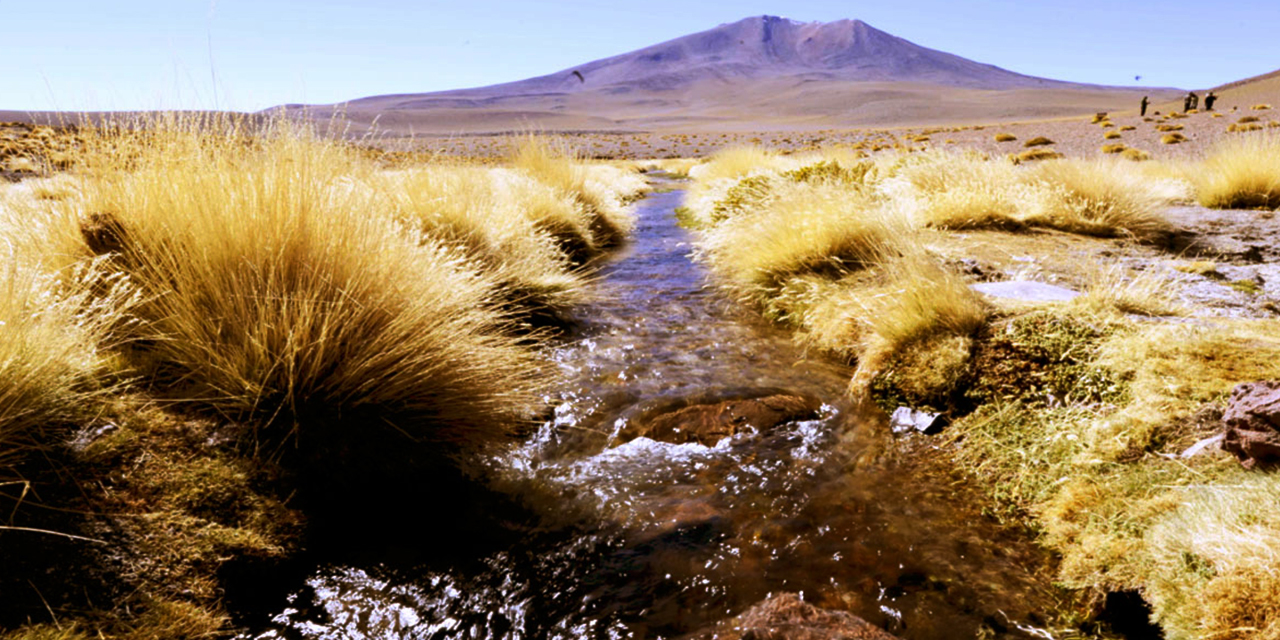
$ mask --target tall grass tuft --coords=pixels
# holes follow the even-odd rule
[[[1193,175],[1199,201],[1204,206],[1212,208],[1280,208],[1280,136],[1265,135],[1234,139],[1216,148],[1200,164],[1199,170]]]
[[[1049,188],[1055,195],[1046,208],[1031,218],[1030,222],[1078,233],[1101,236],[1126,235],[1144,239],[1159,239],[1171,231],[1171,227],[1160,211],[1177,194],[1136,170],[1135,165],[1101,158],[1093,160],[1062,160],[1040,164],[1033,168],[1031,179]]]
[[[540,367],[533,355],[506,331],[507,319],[497,310],[506,294],[462,250],[396,222],[371,184],[372,167],[347,148],[291,124],[275,121],[247,141],[232,126],[199,130],[160,126],[136,150],[132,171],[113,171],[105,164],[85,184],[84,252],[109,259],[142,293],[132,359],[138,371],[175,395],[210,409],[306,439],[321,426],[340,427],[349,437],[386,421],[418,441],[461,444],[499,435],[530,410]]]
[[[49,273],[17,256],[9,243],[5,264],[0,267],[0,483],[14,478],[9,468],[20,463],[29,452],[46,447],[52,439],[50,434],[83,411],[87,401],[111,387],[107,350],[121,315],[131,299],[127,285],[118,278],[106,278],[99,264],[89,264],[69,273]]]

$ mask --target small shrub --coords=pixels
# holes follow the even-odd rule
[[[1255,116],[1245,116],[1238,119],[1237,122],[1238,124],[1242,124],[1258,122],[1260,119]]]
[[[1059,159],[1064,157],[1063,154],[1050,149],[1029,149],[1012,157],[1015,163],[1021,163],[1045,160]]]
[[[1172,133],[1168,133],[1161,137],[1161,143],[1166,144],[1176,144],[1187,141],[1187,139],[1183,134],[1176,132]]]
[[[1114,139],[1119,139],[1123,136],[1117,131],[1110,131],[1104,134],[1104,138],[1109,140]]]
[[[1123,144],[1108,144],[1101,147],[1102,152],[1108,154],[1113,154],[1122,153],[1129,148]]]
[[[1184,126],[1180,124],[1163,124],[1157,125],[1156,130],[1163,132],[1180,131],[1184,129]]]
[[[1151,154],[1143,150],[1132,148],[1127,148],[1121,152],[1121,157],[1131,161],[1146,161],[1151,159]]]
[[[1017,140],[1017,137],[1011,134],[1007,133],[997,133],[994,137],[995,142],[999,143],[1015,141]]]
[[[1031,147],[1051,145],[1054,144],[1054,141],[1044,136],[1038,136],[1024,142],[1024,147],[1031,148]]]

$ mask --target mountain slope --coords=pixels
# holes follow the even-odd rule
[[[772,126],[799,127],[940,123],[989,118],[1050,117],[1116,109],[1138,100],[1139,90],[1076,84],[1028,76],[917,45],[855,20],[805,23],[761,15],[548,75],[485,87],[432,93],[373,96],[342,104],[343,113],[354,123],[367,123],[377,116],[384,129],[408,127],[417,131],[475,131],[529,128],[564,129],[643,129],[677,127],[737,127],[747,123]],[[339,105],[312,110],[327,117]]]

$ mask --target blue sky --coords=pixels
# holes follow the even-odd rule
[[[754,15],[773,14],[804,21],[855,18],[916,43],[1032,75],[1084,82],[1203,88],[1280,68],[1280,1],[1213,2],[1181,0],[1154,2],[995,0],[970,5],[947,0],[896,0],[892,2],[777,1],[687,2],[648,0],[641,2],[525,2],[466,0],[460,2],[224,0],[114,1],[0,0],[0,109],[78,111],[104,109],[209,108],[255,110],[289,102],[328,103],[386,93],[411,93],[485,85],[548,73]]]

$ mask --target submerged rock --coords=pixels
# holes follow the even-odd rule
[[[698,639],[706,638],[750,640],[893,640],[897,637],[848,612],[822,609],[803,602],[795,593],[782,593],[761,601],[738,616],[721,624],[715,629],[691,636]]]
[[[1223,417],[1225,428],[1224,438],[1221,445],[1223,449],[1236,455],[1245,468],[1271,467],[1280,461],[1280,381],[1270,381],[1240,384],[1234,389]]]
[[[696,443],[712,447],[721,439],[732,436],[743,428],[751,427],[763,432],[789,422],[819,418],[821,402],[815,399],[797,395],[776,394],[767,396],[694,405],[636,420],[628,429],[627,440],[644,436],[657,441],[675,444]]]

